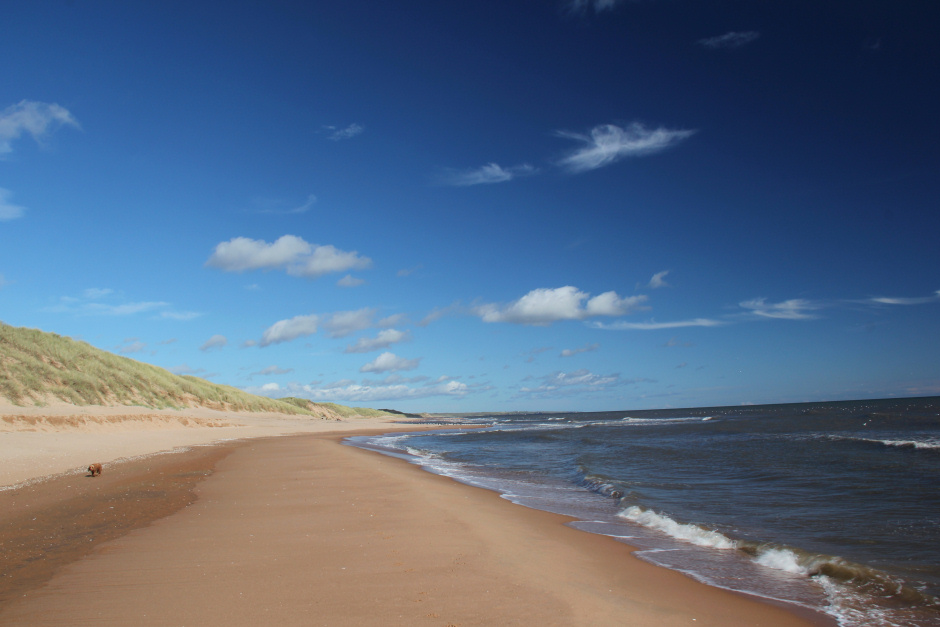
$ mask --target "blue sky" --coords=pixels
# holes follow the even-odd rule
[[[940,394],[940,121],[940,10],[933,2],[870,2],[661,0],[325,2],[126,2],[37,0],[5,6],[0,34],[0,321],[84,339],[98,348],[262,394],[413,411],[610,410]]]

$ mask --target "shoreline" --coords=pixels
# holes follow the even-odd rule
[[[314,616],[320,624],[466,625],[470,624],[649,625],[758,625],[826,625],[767,602],[699,583],[684,575],[638,560],[628,545],[566,526],[567,517],[514,505],[493,492],[432,474],[404,460],[341,443],[347,435],[362,435],[368,428],[338,432],[243,440],[138,460],[115,466],[110,486],[102,478],[62,477],[0,494],[0,498],[17,497],[17,516],[46,509],[50,524],[76,519],[76,510],[90,501],[125,512],[153,506],[152,517],[88,548],[80,530],[65,538],[65,546],[85,551],[38,579],[24,579],[25,586],[0,604],[0,622],[20,625],[133,622],[145,619],[160,624],[310,624]],[[388,423],[374,431],[415,430],[421,426]],[[84,492],[62,500],[61,491],[77,481]],[[106,526],[91,512],[89,522]]]

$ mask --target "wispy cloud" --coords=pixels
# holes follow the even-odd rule
[[[216,334],[212,336],[200,346],[199,350],[205,352],[213,350],[220,350],[228,344],[228,340],[225,336]]]
[[[225,242],[219,243],[205,265],[230,272],[242,272],[250,270],[259,270],[284,269],[289,275],[310,278],[316,278],[325,274],[344,272],[354,269],[363,269],[371,267],[372,261],[367,257],[362,257],[356,251],[346,252],[329,245],[322,246],[308,243],[298,236],[284,235],[272,243],[243,237],[237,237]]]
[[[126,339],[122,345],[118,347],[119,352],[123,354],[130,354],[142,352],[146,350],[147,344],[135,338]]]
[[[475,169],[461,171],[455,170],[447,170],[440,178],[440,182],[445,185],[460,186],[468,186],[506,182],[519,177],[534,174],[537,170],[533,166],[526,164],[505,168],[495,163],[490,163]]]
[[[666,270],[657,273],[653,275],[648,284],[647,287],[651,289],[656,289],[669,286],[669,285],[665,280],[665,276],[669,274],[670,270]]]
[[[293,396],[316,401],[330,401],[366,403],[381,401],[417,399],[437,396],[462,397],[471,391],[469,386],[459,381],[444,379],[422,386],[413,387],[403,383],[381,384],[377,385],[367,384],[362,385],[351,382],[339,382],[322,387],[311,385],[288,384],[285,387],[273,382],[256,388],[245,388],[248,392],[274,397]]]
[[[570,320],[582,320],[589,317],[600,316],[619,316],[624,315],[640,307],[648,298],[644,295],[622,298],[613,291],[606,292],[594,297],[571,286],[551,289],[543,288],[533,290],[521,298],[507,305],[487,304],[476,306],[473,311],[485,322],[505,322],[530,325],[545,326],[557,321]]]
[[[605,323],[595,322],[590,325],[595,328],[609,330],[653,330],[668,329],[690,327],[717,327],[728,323],[720,320],[705,318],[696,318],[687,320],[664,322],[648,321],[650,322],[632,322],[620,321],[612,323]]]
[[[271,345],[291,341],[300,337],[308,336],[317,332],[319,320],[319,316],[313,314],[297,316],[287,319],[278,321],[265,330],[259,343],[262,348]]]
[[[586,392],[596,392],[620,386],[649,381],[648,379],[623,379],[619,373],[604,375],[598,375],[586,369],[581,369],[570,372],[554,372],[539,379],[540,384],[534,387],[521,387],[517,396],[524,397],[547,398]]]
[[[822,305],[803,299],[792,299],[776,303],[768,303],[765,298],[757,298],[739,303],[740,307],[747,309],[751,313],[757,316],[768,318],[796,320],[802,320],[813,319],[817,317],[812,311],[819,309]]]
[[[12,192],[4,188],[0,188],[0,221],[14,220],[23,216],[27,208],[12,203],[10,199],[12,196]]]
[[[255,376],[262,376],[281,375],[286,374],[293,372],[294,368],[281,368],[276,365],[272,365],[264,368],[256,372],[254,372],[249,375],[249,378],[253,378]]]
[[[863,302],[879,305],[913,305],[931,303],[940,301],[940,290],[937,290],[933,295],[922,297],[874,297]]]
[[[69,111],[57,104],[53,104],[23,100],[16,104],[9,106],[0,113],[0,155],[12,152],[12,142],[25,133],[31,135],[36,142],[41,144],[45,137],[58,128],[64,125],[80,128],[78,123]]]
[[[355,344],[347,346],[344,353],[366,353],[384,349],[394,344],[410,339],[410,333],[392,329],[386,329],[379,332],[375,338],[360,338]]]
[[[420,363],[421,358],[413,359],[407,359],[399,357],[390,352],[385,352],[380,355],[374,360],[366,364],[360,368],[360,372],[367,373],[374,373],[395,372],[416,369]]]
[[[611,124],[597,125],[587,134],[558,131],[557,136],[578,141],[583,145],[559,162],[561,166],[574,173],[581,173],[609,165],[624,158],[649,155],[671,148],[693,135],[696,131],[669,129],[662,127],[650,129],[637,121],[624,128]]]
[[[348,273],[347,275],[343,277],[337,281],[337,286],[346,288],[357,287],[365,283],[365,280],[360,278],[354,277]]]
[[[722,35],[701,39],[696,42],[709,49],[729,49],[738,48],[753,42],[760,37],[760,33],[756,31],[746,31],[738,32],[732,31]]]
[[[330,338],[340,338],[348,336],[356,332],[372,327],[376,310],[372,308],[363,308],[358,310],[337,312],[330,315],[323,320],[322,325],[327,331]]]
[[[597,343],[592,343],[579,348],[571,349],[564,349],[560,354],[561,357],[570,357],[578,354],[596,351],[601,345]]]
[[[578,13],[586,12],[589,8],[594,10],[596,13],[600,13],[604,11],[611,10],[618,4],[620,4],[621,0],[570,0],[569,9],[571,12]]]
[[[282,200],[275,199],[259,198],[255,199],[253,203],[258,206],[257,213],[268,214],[288,215],[305,213],[310,210],[317,201],[317,197],[313,194],[309,194],[304,202],[299,205]]]
[[[331,132],[328,136],[329,139],[335,141],[345,140],[353,138],[363,133],[365,129],[364,126],[358,123],[353,123],[343,128],[339,128],[334,126],[325,126],[324,129]]]

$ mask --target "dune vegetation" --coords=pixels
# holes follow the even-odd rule
[[[63,402],[76,405],[141,406],[156,409],[177,409],[200,407],[229,411],[272,412],[326,417],[375,416],[388,414],[375,410],[345,407],[331,403],[315,403],[302,399],[272,399],[251,394],[230,386],[216,384],[193,376],[177,375],[158,367],[95,348],[85,342],[34,329],[15,327],[0,322],[0,397],[15,405],[43,405],[55,402]]]

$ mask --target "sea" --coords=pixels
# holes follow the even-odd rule
[[[449,430],[350,438],[349,444],[404,457],[432,472],[495,491],[516,504],[575,517],[574,528],[615,538],[637,548],[636,557],[713,585],[818,612],[821,622],[849,627],[915,627],[940,625],[940,397],[632,411],[487,414],[464,416]]]

